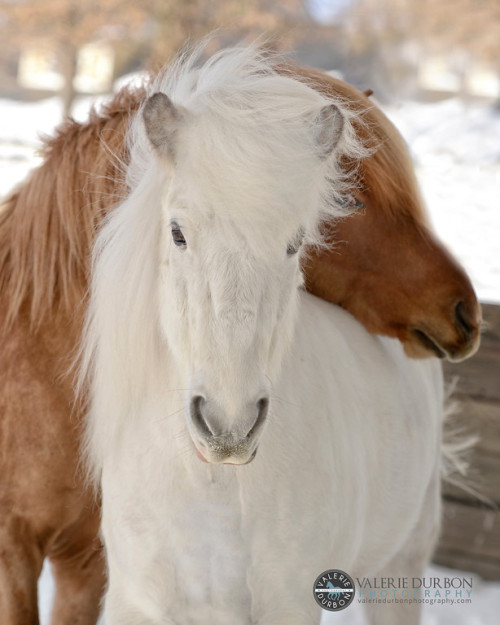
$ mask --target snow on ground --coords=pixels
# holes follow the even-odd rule
[[[417,173],[434,224],[439,234],[469,271],[481,300],[500,302],[500,256],[498,243],[500,236],[500,111],[484,105],[477,105],[467,108],[457,100],[448,100],[437,104],[406,103],[399,107],[390,107],[386,111],[407,139],[416,163]],[[0,99],[0,199],[24,177],[27,171],[40,163],[35,151],[40,144],[39,135],[50,134],[60,119],[60,105],[55,98],[35,103],[23,103]],[[500,611],[500,584],[487,583],[475,578],[471,605],[425,605],[423,625],[497,625]],[[41,625],[48,625],[53,586],[50,570],[46,565],[40,583]],[[325,615],[322,625],[364,625],[360,605],[354,605],[344,612]],[[76,119],[85,119],[91,101],[82,98],[77,104],[75,115]],[[452,573],[433,566],[426,572],[427,576],[443,577]]]

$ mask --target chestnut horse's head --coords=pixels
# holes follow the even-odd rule
[[[367,144],[376,147],[373,154],[360,163],[358,171],[359,187],[352,193],[364,208],[352,216],[328,226],[330,239],[336,243],[334,249],[311,251],[305,266],[307,290],[347,309],[371,332],[398,338],[403,343],[406,353],[413,358],[433,355],[453,361],[460,361],[472,355],[478,349],[481,321],[481,310],[469,278],[461,266],[438,240],[428,223],[410,158],[402,137],[382,112],[361,93],[352,87],[321,72],[293,67],[291,71],[305,78],[317,89],[327,94],[344,97],[356,110],[363,112],[364,125],[358,125],[357,132]]]

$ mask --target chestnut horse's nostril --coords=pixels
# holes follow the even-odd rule
[[[190,407],[190,414],[192,422],[201,434],[207,437],[213,437],[214,435],[207,422],[203,414],[203,408],[206,402],[205,398],[201,395],[197,395],[192,397]]]
[[[457,326],[459,328],[466,338],[469,338],[473,334],[474,330],[474,322],[470,318],[465,309],[464,303],[461,301],[455,306],[455,314]]]
[[[247,439],[255,437],[262,429],[264,425],[265,420],[267,416],[269,405],[269,397],[262,397],[256,402],[257,412],[257,418],[254,424],[250,430],[247,435]]]

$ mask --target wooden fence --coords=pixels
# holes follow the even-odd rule
[[[470,470],[465,482],[466,490],[447,484],[444,488],[444,508],[442,533],[434,559],[435,563],[477,573],[486,579],[500,580],[500,306],[483,305],[483,315],[486,325],[478,353],[470,359],[458,364],[445,363],[444,368],[446,380],[451,383],[454,378],[458,378],[454,396],[458,402],[459,413],[451,418],[452,426],[472,434],[477,433],[479,440],[470,454]],[[479,492],[489,503],[477,498],[470,490]]]

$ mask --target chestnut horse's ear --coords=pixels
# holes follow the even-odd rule
[[[176,142],[176,132],[183,119],[183,115],[181,112],[164,93],[158,92],[147,99],[143,111],[143,118],[147,135],[152,145],[158,153],[162,156],[173,158],[175,154]]]
[[[332,153],[339,141],[344,127],[344,118],[338,107],[333,103],[322,108],[316,118],[315,123],[316,141],[319,151],[320,158],[325,159]]]

